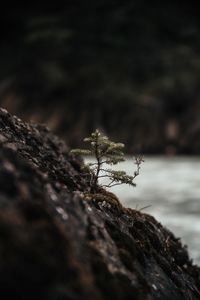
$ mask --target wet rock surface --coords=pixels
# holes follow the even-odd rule
[[[87,183],[81,175],[81,162],[68,154],[68,147],[42,126],[26,124],[17,118],[10,115],[4,110],[0,110],[0,260],[0,292],[3,299],[46,299],[50,300],[65,299],[134,299],[138,300],[169,299],[200,299],[200,269],[193,265],[187,254],[187,250],[173,234],[159,224],[153,217],[131,209],[118,209],[109,203],[95,200],[85,201],[80,193],[88,189]]]

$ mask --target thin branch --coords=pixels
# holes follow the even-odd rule
[[[147,205],[147,206],[140,208],[139,211],[141,211],[152,206],[153,205]]]
[[[101,161],[101,164],[105,164],[106,163],[107,165],[107,160],[103,160],[105,161]],[[102,158],[104,156],[103,154]]]
[[[112,179],[112,180],[109,184],[110,187],[112,184],[115,180],[116,179]]]
[[[110,178],[110,175],[101,175],[99,176],[97,177],[99,178]]]
[[[107,173],[111,173],[113,171],[106,169],[100,168],[100,171],[107,172]]]
[[[107,185],[103,185],[106,187],[112,187],[123,184],[120,182],[118,183],[117,183],[110,185],[111,184]]]

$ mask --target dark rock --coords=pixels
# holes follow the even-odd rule
[[[87,183],[81,175],[81,166],[82,162],[69,155],[67,146],[42,126],[26,124],[0,109],[0,262],[0,291],[2,299],[43,299],[47,300],[76,299],[124,299],[147,300],[160,299],[165,300],[200,299],[200,269],[192,264],[188,256],[186,248],[181,245],[180,240],[175,237],[152,217],[130,209],[118,209],[109,203],[95,202],[95,200],[85,201],[80,193],[88,189]]]

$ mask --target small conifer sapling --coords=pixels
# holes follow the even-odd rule
[[[143,162],[142,156],[135,157],[136,170],[134,171],[133,176],[129,175],[124,171],[118,171],[106,168],[105,165],[115,165],[121,162],[125,161],[125,156],[123,152],[124,144],[120,143],[116,143],[112,141],[106,136],[102,135],[98,129],[89,136],[83,140],[90,145],[88,149],[74,149],[70,152],[79,155],[85,155],[94,156],[96,162],[86,164],[85,168],[86,168],[90,178],[90,188],[91,192],[95,193],[99,190],[99,186],[98,182],[100,178],[108,178],[108,183],[100,187],[107,188],[112,187],[116,185],[127,184],[132,186],[136,186],[134,179],[139,175],[141,163]]]

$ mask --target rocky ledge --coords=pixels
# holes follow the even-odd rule
[[[67,146],[44,127],[25,123],[9,114],[4,110],[0,110],[0,260],[0,291],[2,299],[79,300],[125,299],[144,300],[158,299],[165,300],[200,299],[200,269],[192,264],[186,249],[177,238],[151,216],[131,209],[125,209],[99,197],[84,198],[82,192],[87,191],[88,187],[81,173],[81,162],[70,155]]]

